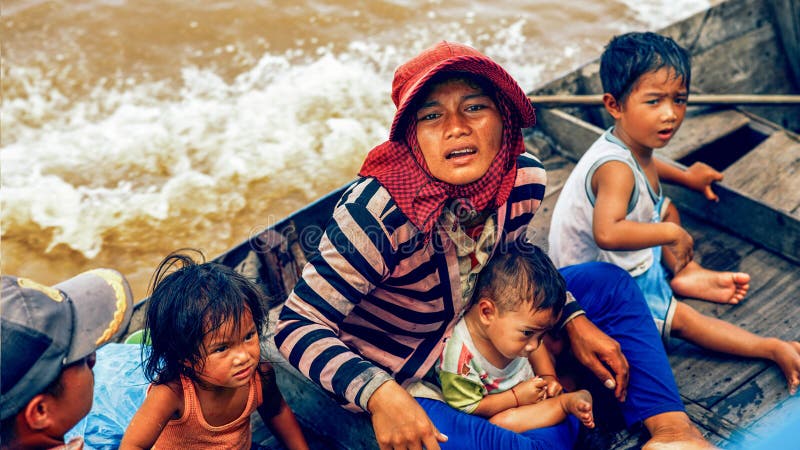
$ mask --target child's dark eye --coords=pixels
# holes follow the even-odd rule
[[[651,100],[647,100],[645,103],[649,105],[654,105],[658,104],[659,100],[657,99],[653,99]]]
[[[213,352],[216,353],[221,353],[227,350],[228,347],[226,346],[222,346],[214,348]]]
[[[481,110],[485,108],[486,108],[486,106],[482,104],[475,104],[467,106],[466,110],[469,112],[473,112]]]
[[[675,101],[675,103],[680,105],[688,103],[686,98],[677,98]]]
[[[255,331],[251,331],[245,336],[245,340],[248,341],[256,337],[256,333]]]

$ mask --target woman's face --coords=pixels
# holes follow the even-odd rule
[[[493,159],[501,149],[503,132],[502,119],[496,104],[481,88],[457,77],[435,85],[423,104],[417,111],[417,139],[423,156],[432,176],[439,180],[454,185],[463,185],[476,181],[486,173]]]

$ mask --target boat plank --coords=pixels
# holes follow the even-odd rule
[[[796,262],[800,262],[800,220],[739,192],[723,183],[716,185],[714,189],[720,199],[719,203],[710,202],[701,194],[683,188],[664,184],[664,191],[683,211],[687,211],[713,223],[721,228],[778,253]]]
[[[785,132],[775,132],[766,140],[745,155],[732,165],[723,171],[725,178],[725,183],[748,195],[757,198],[777,209],[783,210],[791,215],[800,205],[800,148],[800,142]]]
[[[776,336],[783,339],[796,339],[797,319],[800,315],[800,305],[795,300],[800,293],[800,276],[795,265],[773,254],[760,249],[743,258],[741,269],[751,273],[753,280],[750,294],[745,301],[736,306],[718,305],[695,301],[687,302],[693,306],[707,306],[703,312],[739,326],[754,333],[764,336]],[[669,356],[681,392],[689,399],[712,410],[717,410],[717,403],[721,402],[749,380],[763,373],[774,371],[779,374],[777,366],[767,362],[713,353],[684,342],[674,347]],[[781,381],[768,386],[771,391],[787,394],[785,382]],[[712,308],[720,313],[711,315],[707,310]],[[749,422],[737,421],[743,425]]]
[[[767,415],[777,410],[778,406],[791,397],[786,389],[782,374],[776,369],[768,370],[749,380],[738,389],[725,397],[713,408],[724,420],[734,423],[746,428],[749,432],[730,438],[735,441],[748,440],[754,438],[764,438],[765,431],[763,427],[755,428],[753,426],[759,418]],[[784,389],[776,389],[779,384]]]
[[[724,2],[705,12],[675,23],[664,28],[660,32],[670,36],[692,53],[701,53],[759,27],[764,23],[771,23],[771,16],[765,1],[760,0],[746,2],[738,1]]]
[[[738,439],[731,439],[731,445],[726,448],[741,450],[751,448],[763,441],[764,437],[770,435],[774,429],[779,428],[792,419],[800,408],[800,396],[789,396],[782,400],[775,408],[752,424],[749,429],[750,433]]]
[[[749,117],[733,109],[727,109],[719,111],[703,111],[695,115],[687,116],[680,128],[667,146],[656,150],[656,155],[677,161],[692,153],[703,146],[729,135],[751,123]]]
[[[574,163],[559,155],[554,155],[542,161],[547,171],[547,187],[544,199],[527,230],[527,237],[534,244],[540,246],[544,251],[548,249],[547,239],[550,224],[552,217],[553,208],[567,178],[574,167]]]
[[[538,111],[538,119],[537,126],[555,142],[560,153],[576,162],[588,149],[595,140],[603,133],[603,129],[559,109],[543,109]]]
[[[728,93],[776,94],[791,94],[797,92],[786,57],[782,55],[782,47],[770,22],[765,22],[763,26],[721,44],[706,51],[692,56],[692,86],[705,93],[721,94]],[[800,109],[796,106],[772,106],[768,107],[743,107],[743,109],[764,117],[794,131],[800,130]],[[778,66],[771,70],[762,70],[765,65]],[[738,55],[732,60],[729,55]]]
[[[798,86],[800,86],[800,3],[795,0],[773,0],[768,3],[772,13],[775,19],[776,27],[783,44],[785,54],[789,56],[789,61],[792,66],[795,80]]]

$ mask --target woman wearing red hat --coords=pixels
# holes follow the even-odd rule
[[[524,152],[521,129],[535,125],[534,110],[521,88],[503,68],[471,47],[442,41],[396,69],[391,96],[397,108],[388,141],[372,149],[362,167],[359,178],[345,193],[336,207],[319,246],[319,254],[310,260],[280,315],[275,337],[277,347],[295,367],[355,411],[369,411],[380,448],[571,448],[578,430],[574,421],[519,434],[496,427],[482,418],[463,413],[443,404],[433,369],[447,337],[469,302],[477,276],[497,247],[522,238],[544,195],[546,175],[540,162]],[[568,300],[560,324],[576,358],[618,398],[627,424],[643,422],[653,435],[650,443],[681,441],[686,449],[710,447],[686,416],[664,350],[642,295],[627,273],[607,263],[589,263],[560,270],[576,300]]]

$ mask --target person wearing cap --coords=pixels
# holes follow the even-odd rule
[[[132,296],[129,284],[119,272],[109,269],[96,269],[82,273],[50,288],[29,279],[2,275],[2,295],[0,299],[0,331],[2,338],[0,345],[1,404],[0,443],[3,449],[79,449],[83,447],[82,438],[76,438],[65,444],[64,435],[90,411],[93,400],[95,349],[120,336],[127,328],[132,312]]]
[[[447,406],[442,399],[433,368],[455,323],[465,311],[478,274],[498,247],[524,236],[544,196],[546,177],[541,161],[524,152],[522,129],[535,125],[534,110],[522,89],[504,69],[472,47],[442,41],[399,67],[394,74],[391,97],[397,108],[387,141],[370,150],[356,181],[342,194],[319,244],[319,253],[310,259],[282,311],[276,327],[275,344],[290,363],[351,410],[369,412],[379,448],[478,448],[572,448],[577,431],[565,424],[517,434]],[[558,326],[578,361],[588,368],[618,401],[628,425],[643,422],[653,436],[650,443],[679,442],[683,449],[710,447],[687,417],[659,337],[639,288],[626,272],[610,264],[594,262],[560,269],[571,292]]]

